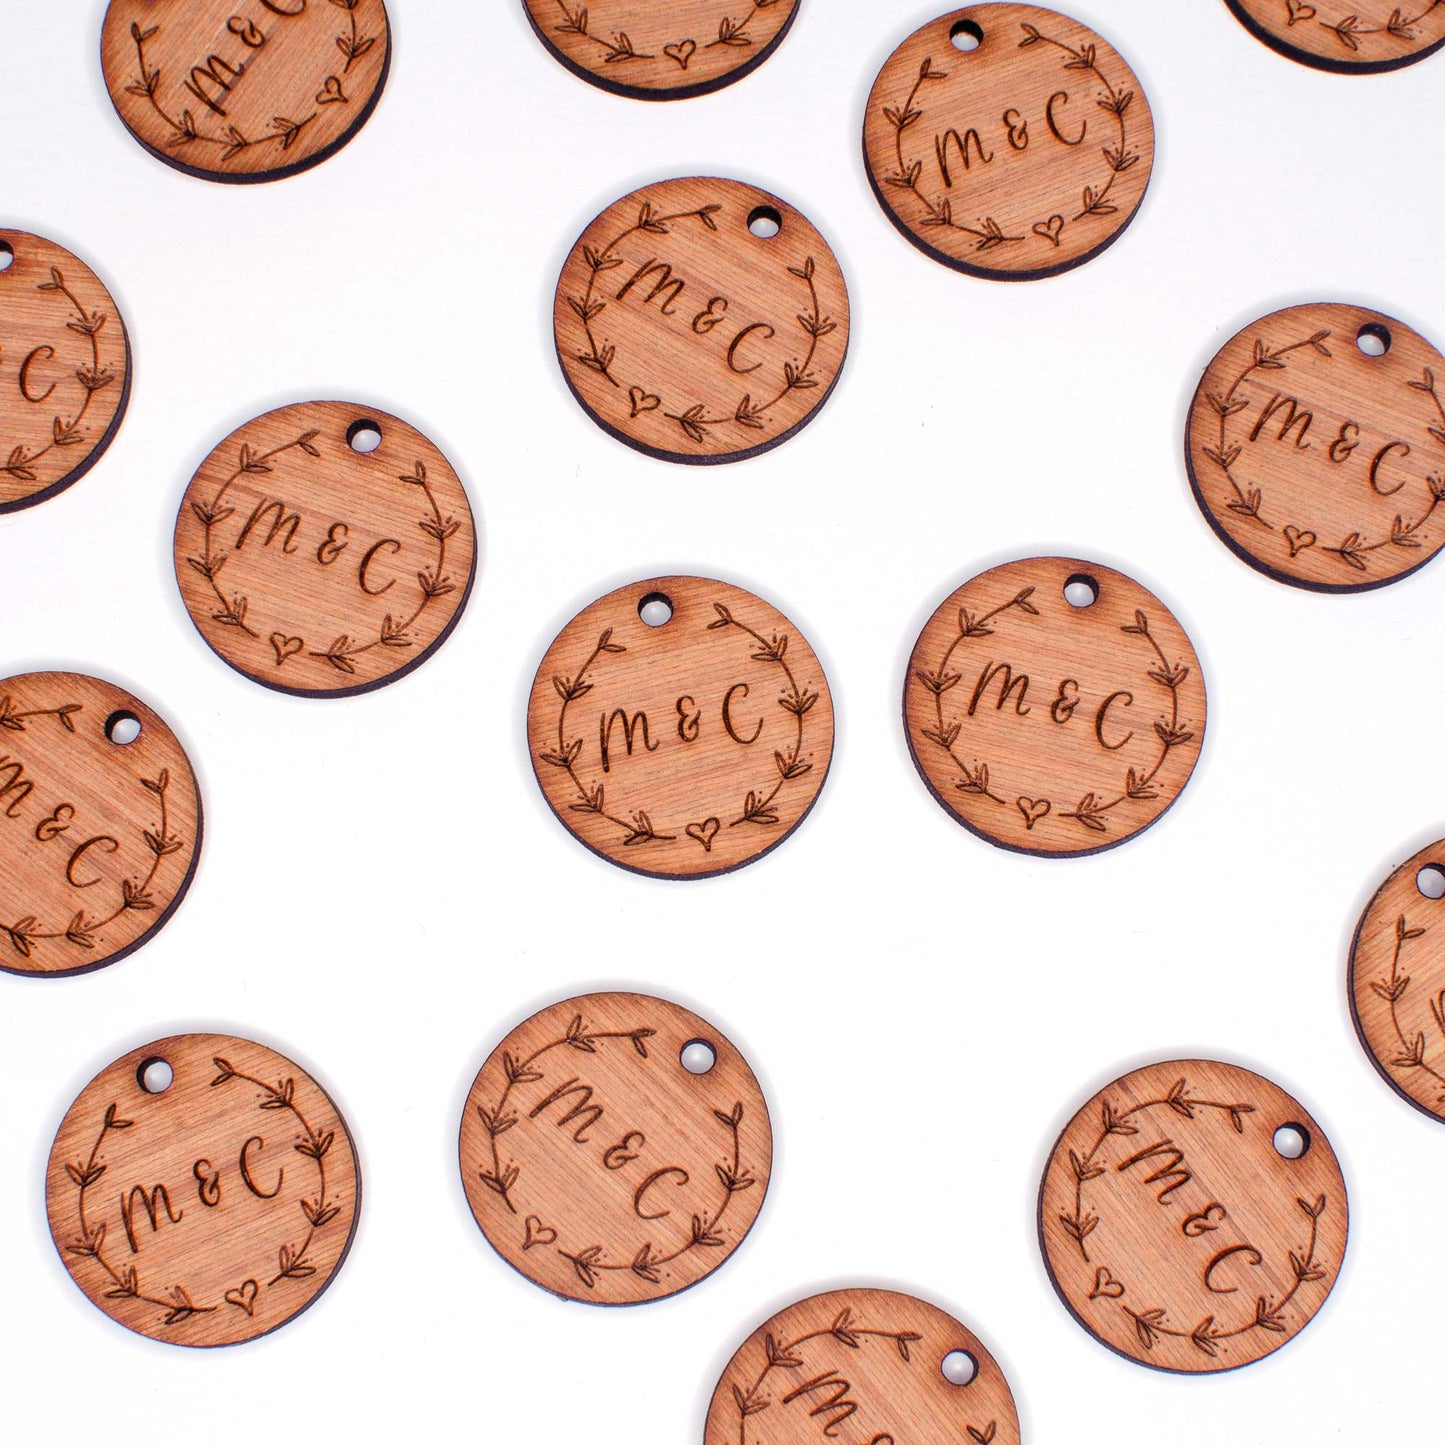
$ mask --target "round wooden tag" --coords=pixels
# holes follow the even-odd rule
[[[610,593],[581,612],[555,639],[538,668],[528,707],[528,735],[538,782],[559,820],[592,851],[630,870],[666,878],[707,877],[750,863],[781,843],[806,816],[822,789],[833,755],[834,713],[827,680],[808,642],[779,611],[744,589],[694,576],[646,580]]]
[[[213,451],[190,482],[176,522],[174,564],[185,606],[205,640],[230,666],[268,687],[302,696],[347,697],[395,681],[423,663],[449,636],[465,607],[475,576],[478,541],[463,484],[440,450],[415,428],[383,411],[343,402],[311,402],[279,408],[239,428]]]
[[[64,1117],[51,1152],[45,1185],[51,1233],[67,1269],[90,1301],[130,1330],[167,1343],[200,1347],[239,1344],[276,1330],[309,1307],[328,1286],[351,1246],[360,1204],[360,1172],[345,1121],[321,1086],[287,1058],[255,1042],[218,1034],[187,1034],[158,1041],[121,1057],[88,1084]]]
[[[814,1445],[820,1436],[867,1442],[915,1441],[955,1442],[959,1445],[1018,1445],[1021,1433],[1011,1390],[997,1362],[969,1330],[938,1308],[905,1294],[859,1287],[812,1296],[785,1309],[761,1326],[735,1354],[714,1391],[705,1429],[705,1445],[750,1445],[763,1437],[772,1445]]]
[[[103,25],[100,55],[107,89],[123,124],[149,152],[177,169],[201,178],[239,184],[275,180],[316,166],[349,142],[368,120],[384,89],[391,57],[389,24],[384,0],[214,0],[111,0]]]
[[[0,970],[28,975],[67,976],[112,964],[137,949],[168,921],[191,884],[201,848],[202,808],[197,783],[184,749],[164,720],[144,703],[112,684],[80,674],[49,672],[0,679]]]
[[[1400,579],[1424,565],[1445,543],[1445,531],[1437,514],[1445,495],[1445,358],[1422,337],[1396,319],[1351,305],[1310,303],[1264,317],[1229,341],[1206,370],[1190,409],[1185,451],[1194,495],[1215,532],[1241,559],[1279,581],[1323,592],[1364,591]]]
[[[662,7],[636,0],[524,0],[533,29],[556,58],[571,72],[607,91],[641,100],[674,100],[705,94],[740,80],[767,60],[781,43],[796,18],[800,0],[679,0]]]
[[[81,478],[102,456],[118,430],[130,399],[131,353],[125,324],[109,291],[89,267],[57,243],[24,232],[0,229],[0,514],[27,508],[54,496]]]
[[[1342,73],[1367,73],[1394,70],[1421,60],[1445,45],[1445,0],[1290,0],[1227,0],[1230,9],[1249,31],[1277,52],[1315,68]]]
[[[576,243],[560,275],[554,306],[555,341],[564,376],[581,405],[607,433],[649,455],[673,462],[704,464],[742,460],[776,447],[812,420],[831,393],[843,366],[849,340],[849,300],[841,268],[824,238],[804,216],[785,202],[753,186],[714,177],[663,181],[621,198],[592,222]]]
[[[1245,1069],[1209,1060],[1156,1063],[1128,1074],[1091,1099],[1065,1128],[1048,1162],[1040,1193],[1039,1229],[1046,1266],[1060,1298],[1085,1329],[1113,1351],[1152,1368],[1181,1373],[1213,1373],[1242,1367],[1280,1348],[1316,1315],[1333,1287],[1347,1246],[1348,1207],[1342,1171],[1323,1132],[1295,1100],[1271,1082]]]
[[[935,797],[967,828],[999,846],[1028,853],[1072,858],[1117,846],[1150,826],[1174,804],[1198,762],[1206,720],[1206,697],[1199,661],[1185,632],[1163,603],[1133,579],[1097,564],[1064,558],[1037,558],[998,566],[963,585],[933,614],[913,650],[904,695],[905,724],[913,760]]]
[[[1030,280],[1058,274],[1092,259],[1114,242],[1133,220],[1149,183],[1155,151],[1151,111],[1138,80],[1120,55],[1100,36],[1066,16],[1030,5],[988,2],[952,12],[914,32],[889,58],[874,84],[865,119],[864,148],[870,181],[884,211],[905,237],[934,259],[969,274],[1000,280]]]
[[[631,1305],[665,1298],[696,1285],[728,1260],[752,1228],[763,1205],[771,1173],[772,1135],[766,1102],[748,1062],[712,1024],[672,1002],[630,993],[603,993],[562,1001],[538,1013],[510,1033],[484,1064],[469,1093],[460,1134],[461,1171],[470,1207],[480,1228],[503,1259],[536,1284],[562,1297],[598,1305]]]
[[[1349,965],[1349,996],[1357,1034],[1380,1075],[1404,1098],[1436,1119],[1445,1119],[1445,901],[1445,841],[1423,849],[1394,872],[1373,897],[1360,920],[1352,944]]]

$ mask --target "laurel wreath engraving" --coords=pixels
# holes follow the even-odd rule
[[[1285,17],[1287,28],[1316,19],[1320,27],[1334,34],[1342,46],[1352,52],[1360,51],[1360,37],[1383,37],[1410,42],[1418,38],[1413,27],[1425,19],[1441,5],[1445,0],[1433,0],[1417,13],[1407,15],[1403,7],[1394,8],[1385,24],[1378,26],[1363,25],[1357,13],[1351,13],[1336,22],[1318,19],[1317,7],[1306,0],[1284,0]]]
[[[1390,1066],[1403,1072],[1421,1071],[1443,1088],[1436,1103],[1445,1103],[1445,1074],[1427,1061],[1427,1047],[1424,1032],[1417,1032],[1407,1039],[1398,1016],[1398,1003],[1410,987],[1411,977],[1400,973],[1400,965],[1407,944],[1425,935],[1428,930],[1424,927],[1410,925],[1403,913],[1397,918],[1391,969],[1388,977],[1372,981],[1370,987],[1383,1000],[1388,1003],[1391,1021],[1400,1045],[1400,1053],[1388,1060]],[[1428,1002],[1432,1017],[1439,1031],[1445,1036],[1445,989]]]
[[[627,31],[615,30],[604,35],[594,32],[589,11],[586,7],[569,8],[565,0],[555,0],[563,19],[552,27],[556,33],[577,35],[601,48],[604,64],[621,65],[631,62],[657,59],[656,53],[637,50]],[[755,44],[746,27],[757,15],[777,4],[780,0],[753,0],[746,14],[739,20],[724,14],[719,22],[716,38],[699,46],[695,38],[687,37],[660,46],[662,54],[685,72],[699,49],[711,49],[719,47],[747,48]]]

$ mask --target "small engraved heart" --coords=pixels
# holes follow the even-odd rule
[[[258,1286],[255,1280],[248,1280],[238,1289],[228,1290],[224,1297],[226,1303],[241,1309],[249,1316],[253,1317],[258,1294]]]
[[[1315,18],[1317,12],[1314,6],[1299,0],[1287,0],[1287,4],[1289,13],[1288,26],[1292,28],[1297,23]]]
[[[1102,1298],[1111,1299],[1120,1299],[1125,1293],[1125,1287],[1113,1277],[1108,1269],[1102,1267],[1097,1270],[1094,1284],[1088,1297],[1091,1301]]]
[[[1061,244],[1061,235],[1065,225],[1064,216],[1055,213],[1047,222],[1035,223],[1032,228],[1034,234],[1050,241],[1057,247]]]
[[[680,43],[664,46],[664,54],[677,63],[685,71],[688,67],[689,63],[697,48],[695,41],[690,38]]]
[[[688,837],[701,844],[706,852],[710,853],[713,842],[720,830],[720,821],[715,817],[710,817],[702,823],[689,823],[685,830]]]
[[[1313,531],[1301,530],[1291,525],[1284,528],[1284,536],[1289,548],[1291,558],[1297,557],[1299,553],[1316,545],[1317,537]]]
[[[315,96],[316,103],[322,105],[340,103],[349,103],[349,99],[344,92],[340,80],[333,75],[328,77],[322,89]]]
[[[304,646],[304,640],[299,637],[288,637],[278,631],[270,635],[270,641],[276,656],[278,666],[283,665],[291,657],[301,652]]]
[[[631,416],[635,418],[644,412],[657,409],[661,404],[661,400],[659,396],[647,393],[641,387],[633,386],[629,392],[629,400],[631,408]]]
[[[1051,803],[1048,799],[1036,800],[1020,796],[1017,800],[1017,804],[1025,820],[1028,830],[1032,831],[1036,823],[1048,815],[1051,811]]]
[[[556,1230],[544,1225],[538,1216],[530,1215],[525,1220],[525,1238],[523,1247],[525,1251],[537,1246],[544,1246],[556,1243],[558,1236]]]

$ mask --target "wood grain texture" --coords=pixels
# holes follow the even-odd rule
[[[648,0],[524,0],[526,12],[538,37],[568,70],[605,90],[639,100],[683,99],[717,90],[746,76],[770,57],[783,40],[798,14],[799,0],[671,0],[665,7]]]
[[[664,878],[704,878],[754,861],[781,843],[810,811],[822,788],[832,759],[835,712],[818,656],[786,616],[744,589],[708,579],[675,576],[647,580],[619,589],[584,609],[554,640],[538,668],[528,705],[528,734],[534,769],[547,801],[563,825],[596,854],[633,871]],[[641,616],[643,602],[660,596],[671,604],[672,616],[663,626],[649,626]]]
[[[1186,441],[1187,466],[1196,499],[1215,532],[1241,558],[1275,580],[1326,593],[1364,591],[1394,582],[1425,565],[1445,543],[1445,358],[1424,338],[1394,318],[1358,306],[1318,303],[1278,311],[1250,325],[1228,342],[1207,368],[1191,406]],[[1359,345],[1361,336],[1389,342],[1385,355],[1368,355]]]
[[[1401,865],[1378,889],[1360,919],[1351,946],[1348,971],[1348,994],[1358,1036],[1377,1071],[1396,1092],[1429,1116],[1445,1121],[1445,901],[1425,894],[1419,883],[1422,869],[1445,870],[1445,842],[1435,842]]]
[[[1199,661],[1183,628],[1159,599],[1124,574],[1077,559],[1039,558],[1004,564],[960,586],[932,615],[913,650],[904,692],[904,722],[913,759],[935,798],[967,828],[999,846],[1028,853],[1067,858],[1107,850],[1148,828],[1173,805],[1191,776],[1200,754],[1208,709]],[[1064,593],[1068,583],[1088,579],[1097,599],[1089,606],[1073,606]]]
[[[954,11],[916,30],[889,58],[872,87],[864,127],[864,154],[870,181],[884,211],[903,235],[932,258],[966,273],[997,280],[1025,280],[1051,276],[1083,264],[1111,245],[1134,219],[1149,184],[1155,147],[1151,110],[1136,75],[1107,41],[1069,17],[1030,5],[989,2]],[[971,52],[956,49],[954,34],[979,40]]]
[[[855,1288],[813,1296],[788,1307],[761,1326],[734,1355],[714,1391],[705,1427],[705,1445],[815,1445],[820,1438],[865,1442],[915,1441],[954,1445],[1019,1445],[1020,1429],[1012,1394],[998,1363],[970,1330],[941,1310],[909,1295],[873,1288]],[[953,1384],[942,1372],[942,1359],[955,1351],[971,1356],[978,1370],[968,1385]]]
[[[710,1022],[669,1001],[630,993],[605,993],[570,999],[546,1008],[512,1031],[489,1057],[472,1086],[463,1116],[459,1150],[463,1182],[476,1223],[502,1258],[536,1284],[562,1297],[598,1305],[633,1305],[669,1297],[698,1283],[728,1261],[750,1231],[764,1203],[772,1166],[772,1133],[766,1102],[748,1061]],[[682,1051],[700,1041],[715,1051],[715,1065],[702,1075],[682,1067]]]
[[[1066,1126],[1047,1164],[1039,1198],[1039,1232],[1046,1266],[1063,1303],[1090,1334],[1118,1354],[1155,1369],[1191,1374],[1223,1372],[1260,1360],[1296,1336],[1322,1307],[1338,1276],[1348,1238],[1348,1206],[1343,1176],[1324,1132],[1294,1099],[1268,1080],[1235,1065],[1189,1059],[1153,1064],[1120,1078],[1091,1099]],[[1275,1131],[1292,1126],[1309,1141],[1301,1158],[1285,1158],[1274,1148]]]
[[[850,330],[848,293],[838,262],[821,234],[800,212],[767,191],[717,177],[661,181],[622,198],[597,217],[578,239],[560,275],[554,305],[555,341],[564,376],[581,405],[607,433],[649,455],[673,462],[704,464],[743,460],[779,445],[812,419],[830,396],[846,358]],[[749,220],[759,212],[775,215],[782,225],[774,237],[754,235]]]
[[[1316,68],[1341,73],[1369,73],[1393,70],[1419,61],[1445,45],[1445,0],[1226,0],[1232,12],[1251,33],[1282,55]]]
[[[197,783],[184,749],[164,720],[144,703],[111,683],[74,673],[47,672],[0,679],[0,970],[27,975],[57,977],[83,973],[118,961],[141,946],[169,920],[191,884],[201,849],[202,809]],[[140,723],[140,734],[129,744],[111,740],[110,732],[125,718]]]
[[[51,1235],[67,1269],[88,1298],[115,1321],[153,1339],[194,1348],[237,1344],[268,1334],[306,1310],[329,1285],[351,1246],[360,1204],[360,1174],[347,1126],[321,1085],[285,1057],[255,1042],[218,1034],[186,1034],[134,1049],[101,1072],[78,1096],[59,1128],[46,1171],[46,1196]],[[163,1093],[149,1093],[139,1079],[145,1064],[158,1058],[169,1064],[175,1076]]]
[[[151,154],[189,175],[237,184],[276,180],[316,166],[349,142],[371,116],[385,86],[391,55],[389,23],[383,0],[111,0],[102,28],[101,59],[106,86],[122,123]]]
[[[477,567],[477,543],[471,510],[461,481],[441,451],[415,428],[386,412],[346,402],[311,402],[282,407],[241,427],[218,446],[197,471],[182,501],[174,537],[174,565],[183,600],[200,633],[222,659],[251,679],[280,691],[311,697],[347,697],[397,680],[424,662],[451,634],[468,600]],[[370,424],[382,437],[374,451],[357,451],[350,442],[355,429]]]
[[[126,413],[131,388],[131,355],[127,329],[111,294],[91,269],[69,251],[48,239],[20,231],[0,229],[0,259],[10,262],[0,273],[0,514],[31,507],[63,491],[87,473],[108,448]]]

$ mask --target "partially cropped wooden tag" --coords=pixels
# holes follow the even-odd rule
[[[1062,1300],[1086,1330],[1115,1352],[1151,1367],[1181,1373],[1213,1373],[1238,1368],[1274,1352],[1302,1330],[1322,1307],[1338,1276],[1349,1232],[1345,1182],[1327,1138],[1299,1103],[1268,1080],[1238,1066],[1190,1059],[1149,1065],[1117,1080],[1088,1102],[1065,1128],[1048,1163],[1040,1195],[1040,1236],[1047,1269]]]
[[[725,1263],[750,1231],[762,1207],[772,1168],[772,1135],[766,1102],[747,1060],[711,1023],[668,1001],[630,993],[605,993],[565,1000],[536,1014],[506,1037],[483,1066],[468,1097],[460,1135],[461,1173],[476,1223],[502,1258],[535,1283],[560,1296],[598,1305],[637,1304],[668,1297],[696,1284]]]
[[[50,1231],[66,1267],[87,1297],[120,1325],[165,1343],[202,1347],[242,1343],[273,1331],[309,1307],[332,1281],[352,1242],[360,1201],[360,1174],[347,1125],[321,1086],[291,1061],[259,1044],[222,1034],[188,1034],[159,1041],[126,1054],[95,1077],[69,1109],[54,1141],[45,1180]]]
[[[0,969],[20,974],[60,976],[84,972],[118,961],[142,945],[169,920],[190,885],[201,850],[202,810],[196,780],[183,748],[163,719],[145,704],[111,683],[78,674],[55,672],[0,678]]]
[[[1348,73],[1367,73],[1393,70],[1419,61],[1445,45],[1445,0],[1308,0],[1226,0],[1232,12],[1252,34],[1283,55],[1319,69]]]
[[[108,448],[124,417],[130,395],[131,357],[127,330],[110,293],[88,266],[57,243],[24,232],[0,229],[0,514],[23,509],[55,496],[86,474]]]
[[[751,1445],[756,1438],[772,1445],[814,1445],[820,1436],[861,1442],[920,1441],[967,1445],[1019,1445],[1020,1428],[1011,1390],[997,1362],[969,1330],[938,1308],[910,1296],[880,1289],[856,1288],[816,1295],[788,1307],[761,1326],[735,1354],[717,1385],[707,1417],[704,1445]]]
[[[808,642],[781,613],[749,591],[696,577],[665,577],[619,589],[586,608],[557,636],[539,666],[528,707],[528,732],[534,768],[545,796],[561,822],[591,850],[632,871],[672,878],[710,876],[750,863],[779,844],[805,817],[820,793],[832,758],[834,715],[827,679]]]
[[[966,827],[1000,846],[1029,853],[1075,857],[1114,847],[1150,826],[1176,801],[1198,761],[1206,720],[1205,690],[1197,655],[1181,626],[1161,601],[1128,576],[1091,563],[1065,558],[1037,558],[998,566],[963,585],[934,613],[914,649],[905,688],[905,723],[913,759],[935,797]]]
[[[1361,591],[1385,585],[1423,567],[1445,542],[1445,358],[1425,339],[1394,318],[1352,305],[1308,304],[1273,313],[1252,324],[1227,343],[1207,368],[1190,409],[1186,452],[1195,497],[1218,536],[1242,559],[1278,581],[1325,592]]]
[[[638,0],[524,0],[534,30],[557,59],[573,73],[603,89],[636,99],[673,100],[709,93],[741,79],[767,60],[781,43],[797,15],[800,0],[673,0],[665,6]]]
[[[180,508],[174,539],[175,572],[189,613],[205,640],[229,665],[263,685],[304,696],[349,696],[397,680],[426,660],[450,635],[466,603],[475,575],[478,541],[463,484],[441,451],[414,427],[382,411],[342,402],[312,402],[277,409],[240,428],[215,449],[194,476]]]
[[[1445,1120],[1445,900],[1445,841],[1423,849],[1394,872],[1373,897],[1357,927],[1350,954],[1348,991],[1358,1036],[1382,1077],[1404,1098],[1437,1119]]]
[[[391,55],[389,24],[384,0],[111,0],[103,25],[101,55],[106,86],[122,122],[147,151],[187,174],[225,182],[258,182],[279,179],[319,164],[347,143],[371,116],[385,86]]]
[[[843,366],[849,339],[849,301],[842,272],[825,239],[804,216],[781,199],[741,182],[712,178],[663,181],[623,197],[594,220],[577,241],[559,278],[554,307],[555,344],[566,381],[583,407],[606,432],[641,451],[668,461],[698,464],[737,461],[771,449],[805,425],[826,402]]]
[[[1155,151],[1151,111],[1136,76],[1106,40],[1067,16],[1030,5],[988,2],[952,12],[914,32],[889,58],[874,84],[865,119],[864,148],[870,180],[884,211],[904,235],[933,259],[962,271],[995,280],[1026,280],[1050,276],[1084,263],[1112,244],[1133,220],[1148,187]]]

